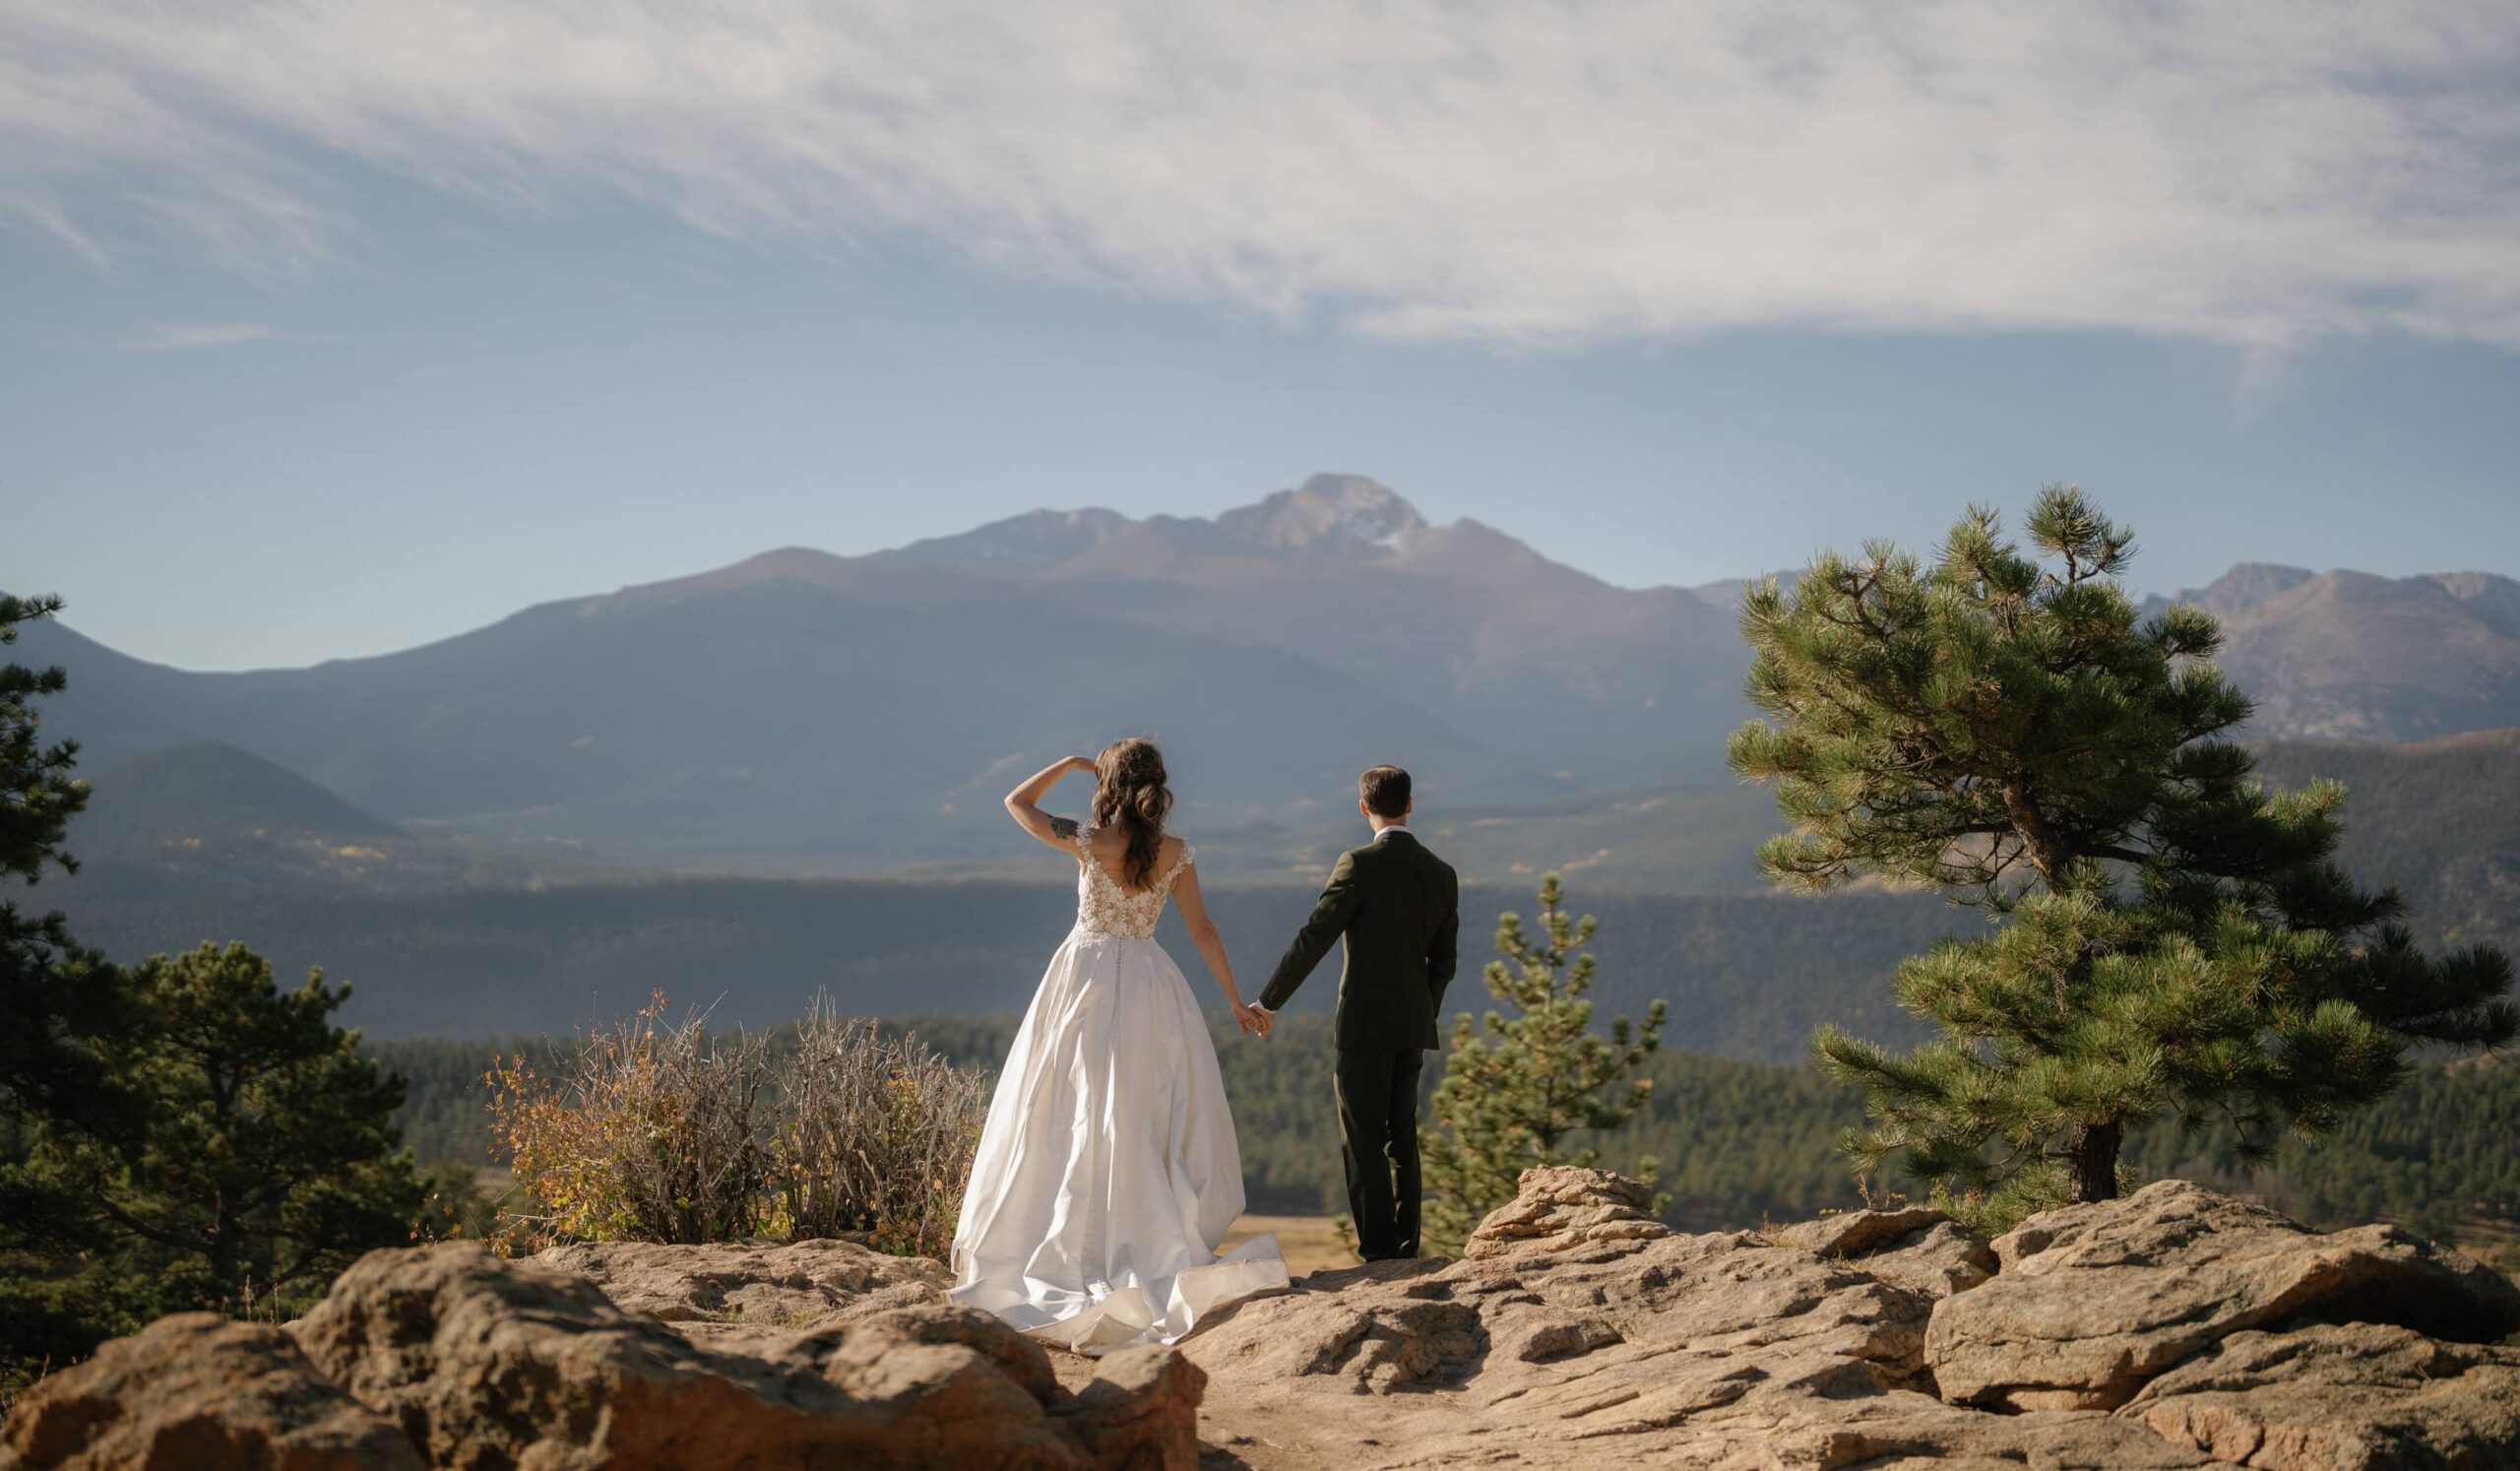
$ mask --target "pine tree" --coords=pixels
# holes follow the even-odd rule
[[[2414,947],[2396,894],[2359,889],[2334,862],[2344,792],[2331,784],[2275,792],[2253,778],[2254,756],[2230,738],[2251,707],[2210,662],[2221,636],[2211,616],[2183,605],[2140,620],[2119,581],[2133,542],[2075,489],[2048,487],[2027,523],[2037,558],[2002,540],[1993,511],[1973,507],[1929,565],[1885,544],[1818,558],[1788,595],[1772,579],[1746,598],[1742,626],[1755,651],[1747,691],[1766,716],[1732,738],[1734,770],[1774,784],[1793,830],[1762,845],[1762,863],[1777,880],[1818,890],[1864,874],[1936,889],[1988,910],[1998,928],[1909,961],[1893,983],[1903,1007],[1941,1026],[1940,1038],[1901,1055],[1825,1027],[1814,1041],[1824,1070],[1863,1088],[1872,1123],[1844,1142],[1865,1170],[1895,1161],[1970,1218],[1997,1226],[2049,1203],[2113,1197],[2127,1129],[2162,1115],[2193,1127],[2228,1119],[2251,1157],[2264,1157],[2288,1128],[2316,1133],[2397,1085],[2418,1043],[2499,1046],[2515,1034],[2508,958],[2483,946],[2432,959]]]
[[[59,912],[22,910],[19,898],[50,873],[72,871],[76,864],[62,847],[67,824],[86,802],[88,787],[74,777],[75,744],[42,739],[37,704],[65,688],[64,672],[0,662],[0,1248],[11,1269],[0,1273],[0,1398],[47,1366],[84,1353],[108,1331],[131,1326],[124,1282],[80,1267],[92,1218],[86,1195],[30,1158],[40,1136],[69,1134],[88,1140],[124,1133],[140,1120],[127,1093],[113,1086],[100,1055],[100,1043],[128,1023],[121,973],[74,942]],[[16,645],[21,626],[55,614],[59,599],[0,596],[0,648]]]
[[[12,889],[36,886],[49,870],[72,872],[77,864],[62,848],[67,823],[87,802],[88,787],[72,775],[77,747],[72,741],[43,741],[36,702],[65,688],[64,671],[0,663],[0,1122],[21,1121],[32,1114],[99,1120],[114,1101],[101,1076],[92,1040],[115,1028],[120,997],[110,969],[71,940],[60,914],[23,912]],[[52,615],[61,608],[57,598],[22,599],[0,594],[0,648],[16,644],[21,626]],[[0,1183],[0,1233],[7,1232],[12,1198]]]
[[[34,1158],[80,1190],[94,1213],[94,1232],[122,1270],[146,1272],[160,1311],[204,1306],[245,1311],[335,1273],[362,1250],[409,1242],[426,1193],[391,1120],[404,1100],[404,1083],[360,1053],[358,1033],[331,1024],[348,989],[327,986],[318,970],[297,991],[281,991],[267,962],[240,944],[205,945],[181,955],[154,957],[131,974],[136,1012],[146,1021],[102,1049],[112,1076],[142,1102],[151,1122],[137,1137],[103,1144],[62,1133],[43,1140]]]
[[[1485,1214],[1515,1198],[1520,1172],[1541,1165],[1598,1163],[1599,1148],[1566,1149],[1565,1140],[1574,1131],[1615,1129],[1644,1105],[1652,1083],[1637,1075],[1646,1056],[1657,1049],[1667,1006],[1655,999],[1641,1027],[1618,1017],[1607,1040],[1591,1032],[1594,954],[1577,952],[1590,943],[1599,927],[1594,916],[1573,919],[1562,910],[1559,875],[1551,872],[1540,884],[1539,935],[1528,935],[1516,913],[1501,914],[1495,943],[1503,959],[1487,964],[1483,977],[1491,994],[1520,1013],[1509,1018],[1492,1009],[1478,1023],[1466,1012],[1456,1018],[1444,1070],[1420,1132],[1421,1173],[1426,1191],[1421,1230],[1427,1246],[1454,1252]]]

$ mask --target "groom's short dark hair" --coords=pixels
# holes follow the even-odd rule
[[[1412,780],[1408,772],[1395,765],[1384,764],[1373,767],[1362,774],[1358,781],[1360,799],[1372,813],[1390,819],[1399,819],[1409,811],[1412,795]]]

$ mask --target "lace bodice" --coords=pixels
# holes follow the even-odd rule
[[[1149,887],[1134,894],[1125,889],[1109,875],[1092,851],[1094,829],[1082,830],[1076,840],[1080,864],[1078,927],[1090,932],[1145,939],[1152,938],[1174,880],[1195,859],[1187,843],[1169,864],[1159,869]]]

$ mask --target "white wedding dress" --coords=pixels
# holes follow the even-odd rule
[[[1000,1074],[976,1156],[952,1251],[953,1300],[989,1311],[1030,1335],[1095,1355],[1137,1342],[1177,1340],[1215,1308],[1289,1282],[1274,1237],[1258,1236],[1221,1258],[1214,1248],[1245,1205],[1238,1151],[1212,1041],[1187,981],[1153,935],[1173,882],[1194,858],[1188,848],[1142,893],[1127,893],[1092,856],[1090,830],[1080,836],[1079,913],[1075,927],[1054,954]]]

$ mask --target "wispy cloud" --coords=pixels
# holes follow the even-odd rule
[[[94,344],[106,351],[142,352],[172,352],[224,348],[294,339],[298,335],[262,323],[235,322],[208,324],[157,324],[139,332]]]
[[[560,211],[602,196],[640,200],[705,232],[827,252],[896,239],[1002,269],[1277,313],[1324,313],[1363,331],[1547,346],[1778,323],[1852,328],[2104,329],[2201,337],[2271,352],[2326,333],[2385,330],[2520,344],[2520,9],[2490,0],[2219,0],[2023,6],[1996,0],[1460,5],[1431,0],[1007,5],[957,0],[690,0],[672,7],[534,0],[343,0],[183,5],[0,0],[0,204],[95,254],[183,242],[247,271],[301,271],[360,248],[349,167],[383,168],[490,208]]]

